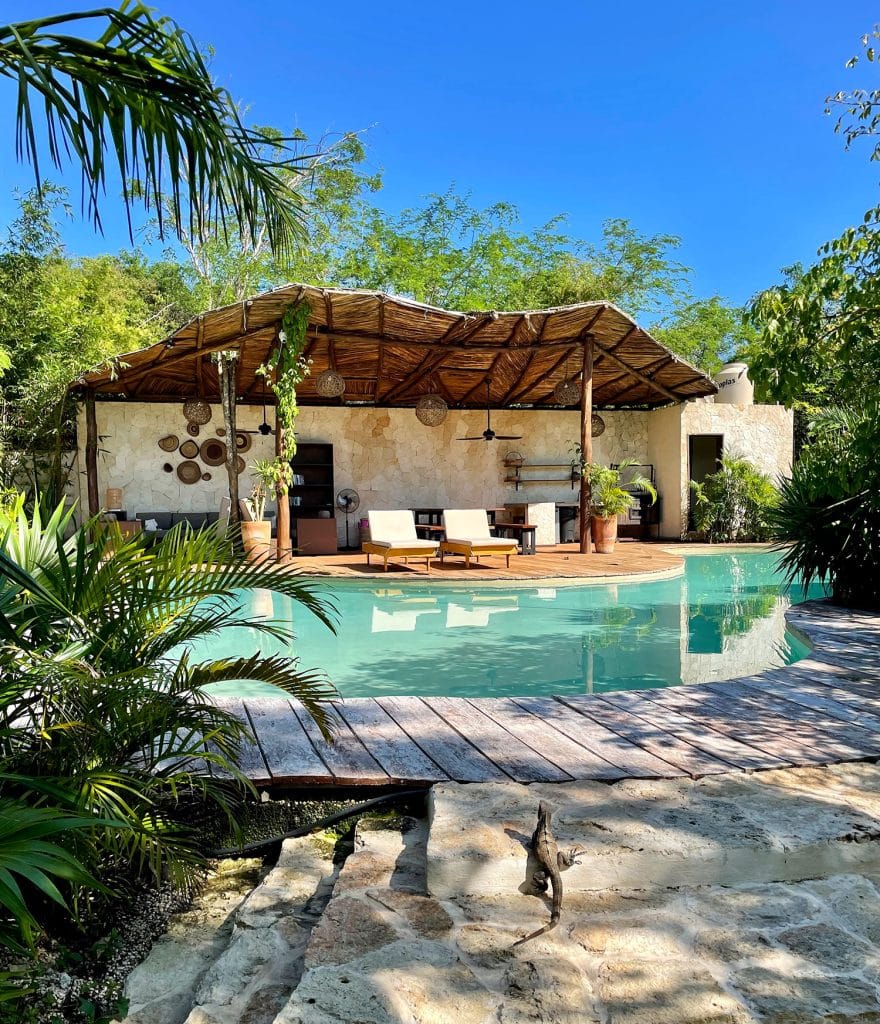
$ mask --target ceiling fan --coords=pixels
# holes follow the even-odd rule
[[[522,439],[522,435],[501,435],[496,433],[491,427],[490,388],[490,380],[486,379],[486,399],[487,427],[480,436],[458,438],[458,440],[465,441],[476,441],[483,440],[487,441],[500,440],[517,440]]]

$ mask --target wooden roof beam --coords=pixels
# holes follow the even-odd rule
[[[606,358],[622,369],[627,371],[636,379],[649,386],[674,402],[679,403],[682,399],[664,386],[653,380],[641,371],[628,364],[611,351],[603,346],[598,342],[594,341],[598,349],[603,352]]]

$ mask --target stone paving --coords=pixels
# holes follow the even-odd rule
[[[409,832],[362,833],[358,850],[344,865],[337,890],[307,947],[303,979],[274,1024],[682,1024],[880,1024],[880,890],[865,873],[836,873],[832,856],[820,860],[824,878],[751,883],[739,876],[736,885],[671,886],[665,870],[645,874],[640,887],[584,887],[586,876],[566,891],[564,917],[558,929],[518,947],[512,943],[549,919],[546,902],[505,885],[492,895],[480,894],[486,875],[480,845],[520,842],[520,881],[526,855],[521,843],[531,824],[506,801],[507,816],[493,813],[503,804],[497,786],[439,787],[426,859],[420,856],[424,826],[411,822]],[[859,765],[849,769],[791,772],[777,785],[790,791],[793,823],[785,842],[794,847],[799,827],[812,843],[827,827],[829,844],[845,866],[851,848],[872,849],[878,845],[877,829],[843,840],[838,829],[850,816],[860,827],[870,810],[880,812],[880,768]],[[453,797],[456,808],[488,821],[479,836],[458,844],[460,892],[429,896],[427,881],[445,840],[436,836],[437,809]],[[586,806],[598,829],[612,833],[626,816],[615,812],[613,795],[624,783],[609,787],[602,814]],[[560,835],[571,829],[563,814],[585,812],[574,785],[553,787],[560,809]],[[742,796],[740,776],[714,780],[717,789],[730,782],[727,797]],[[532,816],[538,787],[516,787]],[[718,833],[715,853],[722,854],[734,828]],[[811,787],[822,785],[821,800],[807,798]],[[652,856],[661,861],[670,851],[651,850]],[[675,787],[680,783],[658,782],[657,787]],[[699,860],[707,851],[690,851]]]

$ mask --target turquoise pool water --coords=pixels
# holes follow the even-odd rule
[[[256,592],[242,595],[246,613],[292,623],[302,667],[324,669],[342,696],[413,695],[493,696],[566,694],[652,687],[724,679],[790,663],[805,655],[807,649],[785,629],[784,612],[792,600],[803,600],[803,592],[786,593],[773,553],[764,551],[687,556],[684,576],[662,581],[579,587],[521,586],[509,589],[371,581],[335,582],[321,587],[334,598],[340,613],[336,636],[304,610],[278,595]],[[288,652],[281,644],[250,629],[233,628],[194,654],[213,657],[256,652]],[[215,687],[216,692],[251,696],[277,692],[260,684],[232,683]]]

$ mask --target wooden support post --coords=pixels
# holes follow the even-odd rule
[[[97,456],[98,448],[98,437],[96,415],[95,395],[93,390],[89,388],[86,392],[85,400],[86,422],[86,437],[85,456],[87,483],[87,491],[88,513],[90,518],[97,516],[101,510],[98,493]]]
[[[277,484],[276,489],[277,526],[276,547],[276,557],[279,562],[283,562],[289,559],[292,553],[291,534],[290,505],[287,485],[282,481]],[[284,450],[284,429],[281,419],[278,414],[278,406],[276,401],[275,412],[275,452],[276,458],[282,458]]]
[[[223,351],[217,354],[217,363],[221,402],[226,441],[226,464],[230,505],[229,527],[238,526],[241,522],[239,500],[239,478],[236,465],[238,455],[236,440],[236,368],[238,353],[231,351]]]
[[[592,337],[587,334],[583,347],[583,366],[581,386],[581,452],[583,464],[587,464],[593,462],[592,431],[593,342]],[[580,487],[580,553],[591,554],[591,517],[590,512],[591,496],[590,485],[586,475],[582,475]]]

